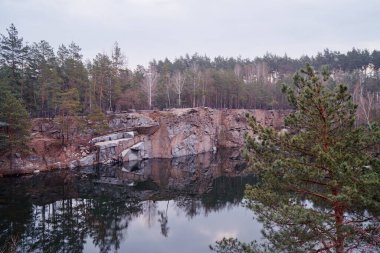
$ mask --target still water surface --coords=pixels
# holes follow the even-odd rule
[[[254,236],[260,237],[258,227],[252,219],[252,212],[238,205],[223,208],[217,211],[212,211],[208,213],[200,206],[198,212],[191,218],[186,211],[178,207],[174,200],[168,201],[159,201],[155,203],[150,217],[147,209],[141,214],[130,221],[127,229],[123,230],[120,245],[120,252],[192,252],[209,252],[208,245],[213,244],[215,241],[224,237],[239,236],[239,238],[249,240]],[[85,239],[84,252],[99,252],[99,248],[90,235]],[[160,213],[163,213],[168,222],[164,225],[162,223],[163,218]],[[148,206],[150,203],[144,201],[143,205]]]
[[[256,178],[252,175],[243,175],[244,162],[234,153],[228,151],[215,154],[207,154],[170,160],[158,159],[121,166],[90,168],[73,171],[60,171],[20,178],[4,178],[0,180],[0,241],[1,249],[17,248],[17,252],[202,252],[210,252],[209,245],[224,237],[237,237],[243,241],[259,240],[261,225],[253,219],[253,213],[241,205],[245,184],[255,184]]]

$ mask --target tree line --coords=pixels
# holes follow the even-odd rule
[[[110,53],[99,53],[91,60],[84,60],[79,46],[73,42],[67,45],[60,45],[56,51],[46,40],[27,44],[19,34],[17,29],[12,23],[0,37],[0,122],[11,124],[6,134],[0,130],[0,149],[12,150],[12,145],[18,148],[26,143],[24,138],[28,128],[28,117],[50,117],[56,119],[61,129],[63,145],[74,128],[76,117],[87,115],[95,121],[104,119],[105,112],[120,112],[132,109],[157,109],[205,106],[215,108],[238,108],[285,109],[290,107],[281,90],[282,83],[290,83],[294,73],[308,62],[317,69],[329,67],[332,77],[328,85],[335,86],[339,83],[345,83],[353,95],[354,102],[360,105],[359,111],[367,122],[377,114],[380,98],[379,73],[380,63],[380,51],[373,51],[354,49],[346,53],[328,50],[313,56],[303,56],[299,58],[269,54],[251,59],[236,58],[219,56],[212,59],[198,54],[182,56],[173,60],[152,60],[147,67],[139,65],[134,69],[127,68],[126,57],[119,45],[115,43]]]
[[[373,51],[354,49],[346,53],[327,50],[314,56],[303,56],[299,58],[269,54],[252,59],[216,57],[214,59],[196,54],[180,57],[172,61],[168,59],[151,61],[148,67],[138,66],[133,70],[126,66],[126,57],[116,42],[110,54],[98,53],[93,60],[84,61],[81,49],[77,44],[61,45],[56,52],[50,44],[43,40],[32,44],[25,43],[13,23],[0,38],[0,82],[1,90],[6,91],[21,101],[28,113],[33,117],[42,117],[79,114],[84,115],[99,111],[121,111],[129,109],[142,109],[207,106],[217,108],[262,108],[267,109],[288,108],[288,104],[281,92],[280,83],[290,82],[292,75],[303,66],[308,63],[318,69],[329,66],[337,82],[345,81],[353,91],[358,82],[372,92],[377,92],[377,84],[379,79],[380,51]]]

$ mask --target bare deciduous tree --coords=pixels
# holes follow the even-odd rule
[[[157,82],[158,76],[159,75],[154,67],[151,66],[145,73],[144,76],[143,89],[146,93],[148,97],[148,101],[149,109],[153,108],[152,107],[152,97],[153,97]]]
[[[167,101],[167,105],[169,109],[171,106],[171,102],[170,95],[172,88],[172,84],[171,80],[170,75],[171,74],[167,73],[165,75],[165,85],[163,86],[165,86]]]
[[[179,71],[175,73],[173,77],[173,83],[175,91],[178,95],[178,106],[181,107],[181,94],[182,94],[185,82],[185,78],[183,74]]]
[[[201,77],[201,73],[197,64],[196,63],[192,63],[190,71],[191,71],[193,88],[193,93],[192,106],[195,107],[196,107],[196,90],[199,85]]]
[[[375,95],[374,94],[367,91],[365,92],[363,91],[363,87],[361,87],[361,89],[359,97],[359,106],[361,110],[363,113],[365,119],[368,126],[371,127],[370,119],[371,115],[371,111],[373,110],[374,102]]]
[[[358,109],[362,116],[363,116],[366,123],[370,128],[371,126],[370,122],[371,118],[371,112],[373,111],[375,104],[375,94],[365,90],[363,83],[364,83],[365,75],[362,73],[357,73],[358,77],[358,81],[355,86],[352,96],[353,102],[358,105]]]
[[[234,72],[237,77],[240,78],[241,78],[242,70],[242,66],[239,64],[235,64],[234,68]]]
[[[249,64],[244,66],[244,70],[243,79],[244,79],[246,83],[253,83],[254,80],[255,82],[255,77],[257,80],[256,69],[255,65],[251,64]]]

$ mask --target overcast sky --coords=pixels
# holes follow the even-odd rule
[[[0,0],[0,33],[5,34],[7,28],[11,23],[15,24],[25,41],[32,42],[46,40],[56,49],[62,43],[67,44],[73,41],[81,47],[85,59],[91,59],[99,52],[109,53],[116,40],[127,57],[129,67],[134,67],[138,64],[146,65],[151,59],[173,59],[182,55],[197,53],[213,57],[218,55],[251,58],[270,52],[281,55],[286,53],[290,56],[296,57],[306,54],[313,54],[326,48],[344,52],[353,48],[380,49],[380,0],[220,0]]]

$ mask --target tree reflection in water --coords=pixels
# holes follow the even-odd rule
[[[167,161],[160,164],[171,166],[159,168],[159,162],[154,162],[149,165],[148,175],[148,179],[135,187],[128,186],[96,183],[100,177],[120,175],[120,168],[108,168],[103,171],[93,170],[98,173],[86,174],[63,171],[24,178],[3,178],[0,182],[0,246],[0,252],[13,252],[16,245],[18,252],[84,252],[84,245],[89,241],[101,252],[118,251],[122,242],[126,239],[128,228],[132,221],[140,217],[150,226],[158,221],[163,238],[169,236],[169,207],[178,209],[190,219],[198,215],[204,215],[231,206],[240,205],[246,183],[255,183],[255,176],[240,177],[222,176],[225,169],[217,166],[220,161],[218,157],[212,156],[213,162],[208,161],[204,157],[191,159],[198,165],[190,170],[183,167],[187,160]],[[165,205],[157,205],[158,200],[165,200]],[[198,178],[199,173],[204,173],[206,177]],[[233,165],[228,174],[232,175]],[[202,167],[198,161],[202,161]]]
[[[95,246],[99,247],[100,252],[108,252],[114,249],[118,249],[130,221],[142,213],[143,209],[141,203],[133,200],[123,201],[112,199],[70,199],[66,200],[59,200],[51,204],[40,206],[29,206],[31,211],[21,216],[20,214],[6,221],[3,219],[8,216],[3,214],[1,225],[7,228],[2,230],[0,240],[1,244],[9,246],[9,238],[19,238],[18,247],[18,252],[81,252],[87,236],[91,237]],[[13,210],[3,210],[5,214],[11,214]],[[27,217],[25,220],[19,220],[23,217]],[[9,248],[5,250],[8,252]]]
[[[168,200],[166,205],[166,209],[164,210],[159,210],[158,213],[159,217],[158,222],[160,223],[161,229],[161,233],[164,237],[168,237],[169,228],[168,225],[168,213],[169,203],[170,201]]]

